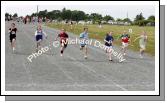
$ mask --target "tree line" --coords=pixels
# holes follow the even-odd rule
[[[149,16],[147,19],[143,17],[143,14],[141,13],[137,15],[136,16],[134,20],[133,21],[129,18],[125,18],[123,19],[119,18],[115,18],[109,15],[102,16],[102,15],[98,13],[94,13],[88,14],[82,11],[78,10],[71,10],[64,8],[61,10],[56,10],[48,11],[46,10],[40,11],[37,13],[32,13],[31,15],[27,15],[27,17],[32,17],[37,16],[42,18],[46,18],[52,20],[63,21],[61,20],[73,21],[77,21],[77,22],[81,20],[88,21],[92,21],[94,23],[99,22],[97,23],[101,23],[101,21],[105,21],[108,22],[110,20],[118,22],[127,22],[133,25],[137,25],[141,26],[148,25],[146,24],[150,23],[155,25],[155,16],[153,15]],[[18,17],[17,13],[16,13],[12,15],[8,13],[5,13],[5,17],[11,16],[14,17]]]

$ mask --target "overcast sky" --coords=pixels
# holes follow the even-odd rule
[[[101,6],[97,5],[65,5],[39,5],[39,11],[47,9],[48,11],[57,10],[61,10],[65,7],[66,9],[75,10],[79,10],[84,11],[84,12],[89,14],[92,13],[98,13],[104,15],[102,16],[109,15],[115,18],[126,18],[128,13],[128,17],[133,20],[134,20],[135,16],[140,13],[142,12],[144,17],[147,18],[151,15],[155,15],[155,10],[154,6],[148,5],[99,5]],[[37,12],[37,7],[34,5],[18,5],[20,6],[13,5],[9,5],[5,7],[5,12],[7,12],[11,14],[17,13],[19,17],[20,16],[24,16],[28,14],[30,15],[31,14],[34,12]]]

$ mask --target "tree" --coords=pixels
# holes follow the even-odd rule
[[[18,17],[17,13],[16,12],[13,16],[14,18]]]
[[[107,21],[111,20],[115,21],[113,17],[109,15],[105,15],[104,17],[100,14],[96,13],[86,14],[85,12],[77,10],[69,10],[65,8],[61,9],[63,10],[57,10],[49,11],[49,12],[46,10],[41,11],[37,14],[38,13],[32,13],[31,17],[32,16],[34,16],[39,15],[37,16],[41,17],[45,18],[46,17],[50,19],[57,19],[59,21],[63,20],[70,21],[68,20],[77,21],[77,22],[81,20],[87,21],[90,20],[94,23],[99,23],[100,25],[102,19],[103,20]],[[155,16],[151,15],[151,17],[150,15],[146,21],[145,18],[144,18],[142,13],[141,13],[137,15],[136,16],[133,23],[135,25],[141,25],[139,26],[145,25],[149,22],[150,23],[155,23]],[[125,18],[123,19],[117,18],[116,21],[119,22],[127,22],[132,24],[132,22],[129,18]],[[5,16],[10,14],[6,13]]]
[[[97,13],[93,13],[89,16],[93,19],[96,20],[101,20],[102,19],[102,15]]]
[[[135,21],[144,20],[146,18],[144,18],[142,13],[138,14],[140,15],[136,15]]]
[[[123,20],[119,18],[118,17],[116,21],[119,22],[121,22]]]
[[[76,10],[72,11],[71,18],[73,21],[79,21],[78,16],[78,12],[79,11]]]
[[[47,10],[43,10],[45,11],[41,11],[38,13],[38,17],[46,17],[47,15]]]
[[[147,20],[151,22],[155,22],[155,17],[156,16],[152,15],[150,16],[149,16]]]
[[[52,11],[54,15],[55,20],[56,18],[57,20],[60,16],[61,18],[61,11],[59,10],[54,10]]]
[[[5,17],[8,17],[9,15],[9,13],[5,13]]]
[[[108,15],[107,15],[103,17],[103,20],[107,21],[112,20],[114,20],[114,18]]]
[[[96,22],[98,22],[102,20],[102,15],[101,15],[97,13],[93,13],[91,14],[90,15],[90,19],[93,20],[93,24]]]
[[[150,22],[147,20],[139,20],[139,24],[137,25],[141,26],[145,26]]]
[[[63,18],[59,17],[57,19],[58,22],[62,21],[62,19]]]
[[[71,10],[66,10],[66,8],[64,8],[62,9],[61,18],[64,20],[70,20],[72,15],[72,14]]]
[[[73,12],[72,10],[71,19],[72,20],[77,21],[81,20],[85,20],[87,18],[85,13],[83,11],[79,11],[75,10]]]
[[[5,20],[9,20],[10,18],[9,19],[10,14],[9,13],[5,13]]]
[[[128,18],[123,19],[124,23],[125,22],[131,23],[131,20]]]
[[[134,21],[134,24],[141,26],[144,26],[146,22],[144,17],[143,16],[141,12],[138,16],[137,14],[136,17]]]
[[[46,16],[44,17],[47,17],[49,19],[55,19],[55,16],[53,12],[48,12]]]
[[[33,13],[32,12],[31,17],[37,16],[37,13]]]
[[[85,20],[86,17],[84,12],[82,11],[78,11],[78,20]]]

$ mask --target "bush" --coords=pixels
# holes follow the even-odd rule
[[[140,20],[136,21],[133,23],[132,24],[132,25],[145,26],[151,21],[148,20]]]

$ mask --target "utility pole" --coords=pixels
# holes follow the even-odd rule
[[[37,6],[37,24],[38,22],[38,4]]]
[[[128,17],[128,11],[127,13],[127,19]]]
[[[127,19],[128,21],[128,11],[127,13]],[[130,23],[129,22],[129,21],[126,22]]]
[[[37,6],[37,14],[38,12],[38,4]]]

